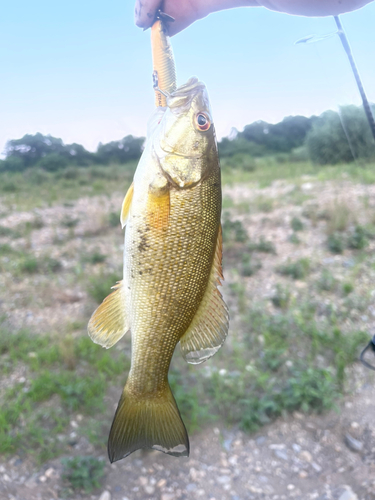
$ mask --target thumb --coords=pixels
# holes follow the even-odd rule
[[[136,0],[135,7],[135,23],[138,27],[145,28],[149,28],[153,23],[155,19],[157,10],[161,7],[162,0]]]

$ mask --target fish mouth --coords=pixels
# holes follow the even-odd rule
[[[174,112],[183,112],[190,108],[191,103],[197,94],[202,93],[202,94],[206,93],[206,87],[204,83],[199,81],[197,77],[191,77],[187,82],[176,89],[173,93],[168,96],[167,101],[167,106]]]

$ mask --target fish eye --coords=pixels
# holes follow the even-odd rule
[[[207,130],[210,128],[211,123],[208,117],[205,113],[201,112],[199,112],[196,116],[196,124],[198,129],[202,131],[206,131]]]

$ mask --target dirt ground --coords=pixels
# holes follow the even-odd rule
[[[129,500],[144,499],[167,500],[182,499],[223,500],[269,500],[296,499],[375,500],[375,378],[373,373],[356,363],[351,369],[352,392],[336,404],[338,408],[323,415],[307,415],[297,412],[286,416],[250,435],[218,422],[190,436],[191,453],[189,458],[174,458],[155,451],[137,451],[126,459],[111,465],[107,463],[103,488],[90,495],[76,494],[74,498],[88,500]],[[301,244],[297,246],[290,242],[292,216],[302,217],[308,206],[324,207],[338,199],[345,201],[359,220],[375,207],[375,186],[354,185],[348,181],[321,184],[307,179],[300,187],[277,181],[265,189],[237,187],[226,188],[223,194],[239,203],[262,197],[272,200],[272,207],[265,213],[259,210],[236,212],[236,219],[241,220],[252,238],[265,237],[277,246],[277,256],[267,254],[262,257],[262,269],[245,283],[248,296],[269,297],[276,286],[275,266],[289,258],[309,257],[316,262],[325,261],[345,271],[349,257],[347,253],[333,256],[324,249],[324,219],[314,223],[304,218],[307,230],[300,234]],[[102,214],[121,206],[121,197],[115,196],[109,200],[96,198],[80,200],[72,206],[40,209],[38,215],[44,222],[43,227],[33,232],[28,244],[36,254],[49,250],[50,254],[60,258],[66,271],[70,269],[83,247],[107,250],[108,236],[101,236]],[[2,276],[2,290],[10,290],[0,301],[0,313],[5,313],[15,329],[25,326],[32,328],[57,328],[67,319],[87,317],[87,295],[84,289],[70,281],[68,287],[62,278],[43,294],[45,305],[41,307],[38,297],[32,301],[24,299],[31,282],[12,283],[11,276]],[[58,500],[65,498],[61,485],[62,466],[59,457],[38,468],[26,457],[0,457],[0,500]],[[373,315],[375,308],[375,296],[366,313],[355,311],[347,321],[374,334]],[[80,221],[75,230],[76,237],[57,247],[52,245],[59,237],[62,242],[69,229],[56,228],[55,222],[67,217],[79,217]],[[71,441],[72,456],[96,453],[93,447],[83,436]],[[27,212],[8,214],[1,219],[2,226],[11,227],[36,216]],[[370,293],[374,287],[374,268],[360,274],[358,279]],[[74,429],[85,423],[78,414],[69,429],[74,439]],[[121,233],[117,231],[112,242],[118,253],[121,249]],[[235,279],[230,270],[226,275],[226,286]],[[108,404],[115,405],[118,397],[110,395]],[[296,204],[291,199],[296,193],[303,199]],[[98,227],[96,233],[91,222],[94,218]],[[91,240],[82,242],[90,230]],[[309,285],[301,282],[295,286],[305,288]],[[371,240],[369,252],[375,244]],[[367,200],[364,210],[363,199]]]

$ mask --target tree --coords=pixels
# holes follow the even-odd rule
[[[60,154],[64,154],[64,146],[62,140],[50,136],[44,136],[40,133],[34,134],[36,135],[27,134],[22,138],[8,141],[5,149],[6,159],[15,158],[21,159],[25,168],[27,168],[37,163],[42,158],[48,154],[55,153]]]
[[[306,144],[310,159],[314,162],[320,164],[334,164],[342,162],[351,162],[355,159],[371,159],[375,158],[375,145],[363,108],[350,105],[340,108],[340,114],[334,111],[326,111],[318,118],[309,132],[306,137]]]
[[[140,158],[143,148],[144,138],[137,138],[130,135],[118,141],[113,141],[107,144],[99,144],[96,156],[98,161],[107,164],[111,162],[118,163],[125,163],[131,160],[137,160]]]

